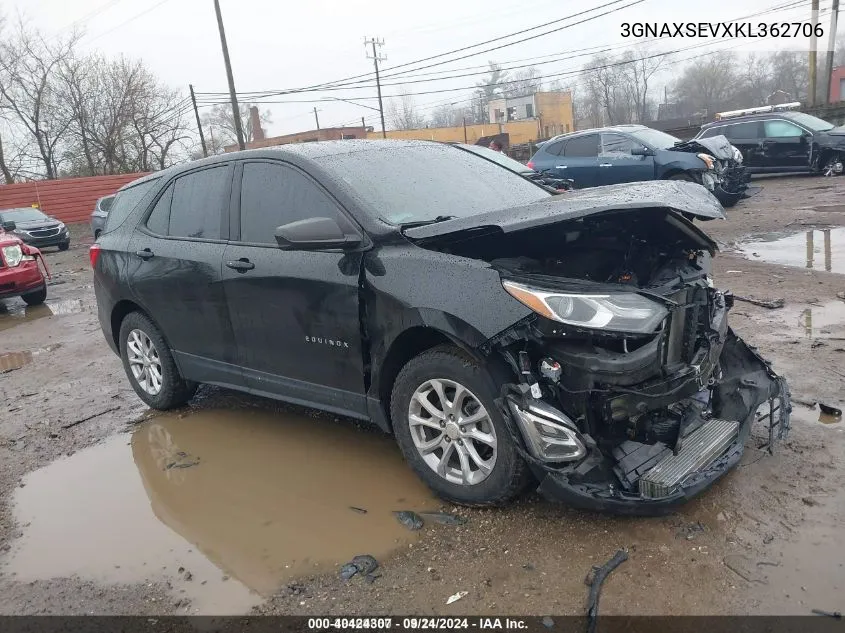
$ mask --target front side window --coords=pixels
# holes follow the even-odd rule
[[[102,233],[106,233],[120,226],[123,222],[147,194],[152,192],[159,184],[159,178],[155,178],[121,190],[117,193],[110,209]]]
[[[177,179],[173,185],[172,201],[170,207],[169,226],[167,236],[177,237],[215,239],[221,239],[221,224],[224,207],[228,202],[231,168],[227,164],[184,175]]]
[[[601,135],[602,147],[601,155],[611,157],[630,156],[633,148],[638,145],[634,141],[627,137],[620,134],[610,133],[605,133]]]
[[[599,150],[599,136],[596,134],[589,135],[573,138],[568,141],[565,148],[565,157],[594,157],[598,156]]]
[[[750,122],[740,123],[727,126],[727,133],[725,134],[728,139],[746,140],[751,139],[755,139],[759,137],[759,122],[754,121]]]
[[[240,198],[241,242],[276,244],[275,231],[277,227],[295,221],[319,217],[328,217],[336,220],[342,227],[347,224],[332,199],[306,176],[291,167],[270,163],[248,163],[244,165]]]
[[[802,136],[804,131],[798,126],[792,123],[782,120],[768,120],[764,122],[765,138],[793,138]]]

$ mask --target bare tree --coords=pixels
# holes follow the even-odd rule
[[[215,144],[222,150],[223,146],[237,144],[237,135],[231,105],[227,104],[219,104],[212,107],[202,118],[203,126],[212,126],[215,131]],[[254,131],[250,113],[250,104],[239,104],[241,123],[246,142],[254,141]],[[259,117],[262,128],[267,128],[272,122],[270,110],[265,110],[259,113]],[[220,153],[216,151],[212,153]]]
[[[450,127],[462,125],[465,120],[468,123],[474,122],[472,116],[466,107],[458,107],[453,103],[440,106],[434,110],[430,117],[430,123],[432,127]]]
[[[41,165],[47,178],[55,178],[58,172],[61,146],[71,122],[65,109],[61,107],[58,66],[63,59],[71,54],[80,35],[75,32],[66,37],[47,40],[37,31],[31,29],[20,19],[13,32],[5,34],[0,43],[0,98],[5,116],[15,122],[28,139],[29,152]]]
[[[593,126],[610,125],[631,122],[636,105],[626,84],[626,78],[618,63],[605,55],[595,55],[584,68],[585,76],[585,96],[586,114]]]
[[[425,123],[424,119],[418,113],[414,99],[409,93],[403,93],[402,95],[392,98],[387,107],[387,115],[391,125],[395,129],[403,130],[414,129],[424,127]]]
[[[626,89],[628,100],[632,104],[633,116],[632,121],[643,123],[651,119],[651,103],[649,99],[649,92],[652,80],[664,66],[669,56],[663,55],[657,56],[647,49],[626,50],[622,58],[624,64],[619,67],[622,86]]]
[[[508,98],[532,95],[540,90],[542,85],[542,76],[536,68],[532,66],[511,74],[506,83],[501,84],[502,95]]]
[[[735,56],[729,52],[722,51],[711,56],[694,61],[685,67],[681,75],[674,85],[674,91],[677,97],[695,111],[717,112],[721,109],[735,105],[736,86],[741,83],[742,79],[738,70]]]

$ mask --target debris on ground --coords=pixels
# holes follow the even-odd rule
[[[590,587],[587,604],[587,633],[594,633],[596,629],[599,603],[599,598],[602,585],[608,575],[622,563],[628,559],[628,554],[626,549],[619,549],[611,559],[601,566],[593,566],[590,572],[585,579],[585,583]]]
[[[814,506],[819,505],[818,501],[812,497],[808,496],[804,497],[802,497],[801,501],[806,505],[810,507]]]
[[[350,509],[357,513],[362,514],[366,514],[368,511],[365,509],[359,507],[353,506],[349,506],[349,510]]]
[[[697,534],[703,533],[707,528],[699,521],[682,525],[676,530],[675,538],[684,538],[687,540],[693,540]]]
[[[467,524],[467,519],[454,514],[443,512],[422,512],[417,515],[425,520],[429,520],[443,525],[456,526]]]
[[[834,611],[832,612],[819,609],[812,609],[811,612],[816,615],[831,617],[838,620],[842,618],[842,613],[838,611]]]
[[[768,580],[766,576],[758,570],[760,563],[755,564],[752,560],[747,557],[742,555],[736,554],[725,556],[723,560],[724,564],[732,571],[748,582],[755,582],[763,584],[767,584]]]
[[[762,307],[770,309],[777,309],[785,307],[785,298],[767,299],[756,299],[752,297],[746,297],[738,295],[732,295],[735,300],[746,302]]]
[[[374,557],[370,555],[357,555],[348,563],[344,564],[341,568],[340,575],[343,580],[348,580],[356,575],[369,576],[379,567],[378,563]],[[375,576],[373,580],[367,579],[371,583],[377,576]]]
[[[809,408],[814,409],[817,403],[815,400],[807,400],[799,398],[794,397],[790,398],[792,403],[796,403],[805,406]]]
[[[549,628],[554,628],[554,621],[551,617],[547,616],[544,616],[541,621],[544,627]]]
[[[170,470],[175,468],[180,469],[190,468],[199,464],[199,458],[193,459],[185,451],[180,451],[174,454],[175,459],[167,463],[164,470]]]
[[[816,349],[818,348],[826,345],[823,341],[819,340],[814,340],[811,344],[811,349]]]
[[[411,530],[420,530],[424,524],[422,517],[413,511],[395,511],[393,514],[401,524]]]
[[[469,593],[466,591],[460,591],[448,597],[446,603],[447,605],[451,604],[465,597]]]
[[[121,407],[115,406],[106,409],[102,411],[73,421],[66,424],[61,427],[64,429],[68,429],[97,417],[104,415],[111,412],[115,411]]]
[[[826,404],[819,401],[819,407],[822,413],[836,417],[841,417],[842,413],[841,409]]]

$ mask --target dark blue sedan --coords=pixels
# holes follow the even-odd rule
[[[674,147],[681,140],[666,133],[640,125],[621,125],[613,127],[587,130],[556,137],[542,144],[527,165],[539,172],[548,172],[555,177],[573,179],[577,188],[641,181],[670,179],[696,182],[713,191],[719,181],[722,157],[714,157],[710,152],[680,151]]]

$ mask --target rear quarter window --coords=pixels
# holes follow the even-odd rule
[[[159,178],[154,178],[129,187],[118,192],[114,198],[102,232],[106,233],[119,227],[139,204],[144,200],[148,199],[157,188],[160,180]]]

